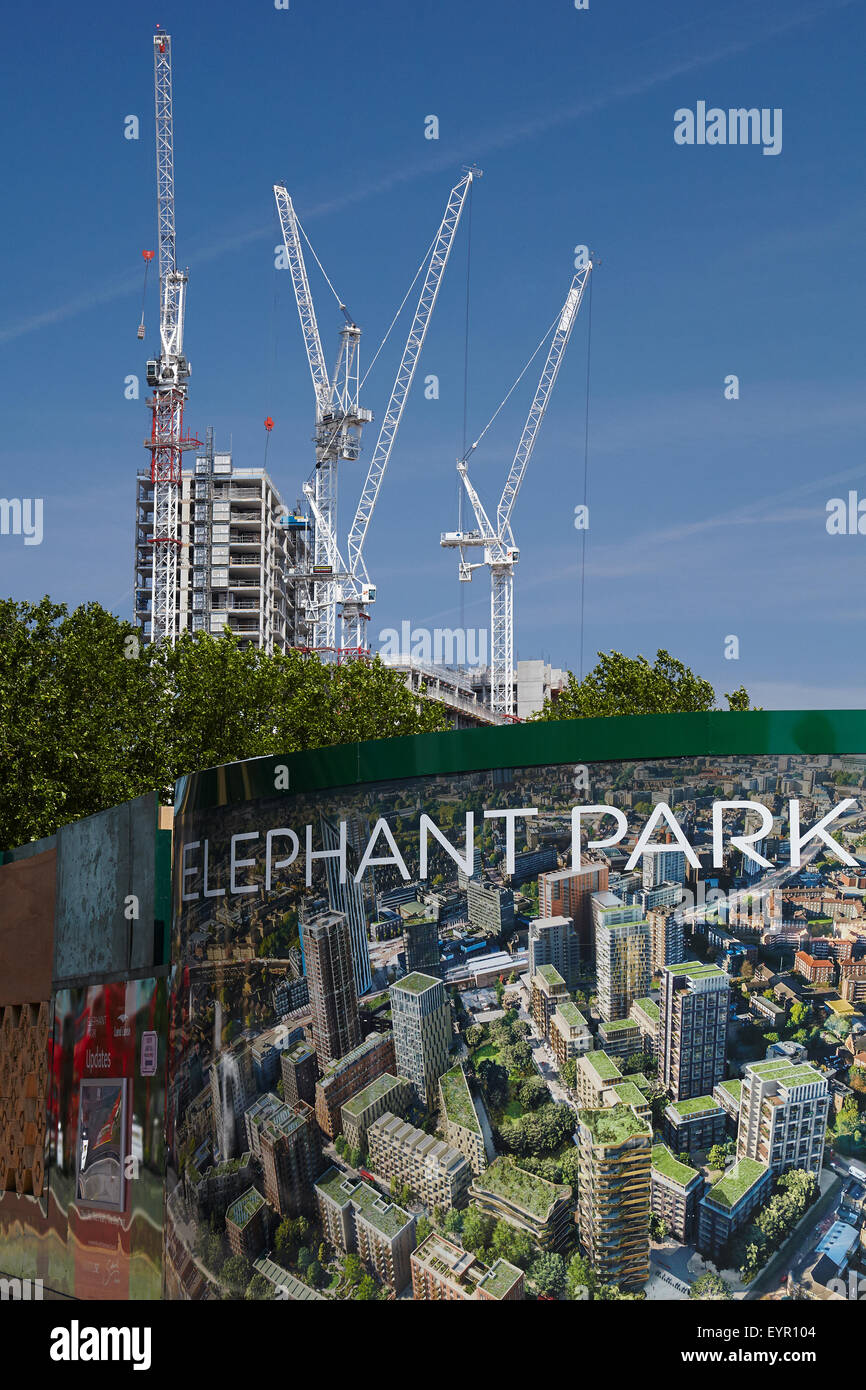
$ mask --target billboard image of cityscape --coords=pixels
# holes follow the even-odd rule
[[[280,790],[209,803],[202,774],[182,782],[175,814],[164,1272],[167,1298],[381,1299],[688,1298],[695,1285],[716,1297],[773,1296],[823,1297],[848,1267],[839,1254],[857,1231],[866,1188],[856,1180],[863,1136],[856,1104],[866,1065],[866,813],[861,808],[866,755],[705,756],[467,771],[295,794]],[[843,1164],[844,1194],[818,1239],[810,1229],[778,1270],[773,1256],[832,1181],[835,1161]]]

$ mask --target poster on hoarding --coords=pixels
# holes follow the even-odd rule
[[[829,1100],[815,1040],[825,1016],[840,1040],[866,1023],[855,1005],[825,1009],[817,976],[838,984],[839,962],[866,952],[866,755],[670,757],[494,768],[398,778],[289,795],[267,791],[266,760],[246,765],[244,796],[210,795],[203,777],[186,780],[175,823],[173,1036],[168,1161],[179,1177],[167,1205],[170,1297],[198,1297],[204,1284],[224,1297],[278,1297],[296,1281],[325,1297],[353,1297],[333,1213],[380,1201],[405,1255],[367,1268],[378,1294],[433,1286],[442,1261],[468,1262],[455,1296],[525,1297],[540,1252],[595,1260],[598,1281],[661,1299],[674,1297],[707,1267],[744,1268],[748,1213],[722,1218],[712,1192],[737,1157],[739,1095],[745,1068],[772,1058],[813,1069],[817,1109],[791,1163],[809,1173],[821,1168]],[[621,1137],[647,1190],[638,1224],[609,1259],[578,1192],[592,1177],[604,1135]],[[427,1134],[449,1147],[459,1175],[436,1188],[411,1154]],[[662,1168],[689,1191],[660,1245]],[[754,1212],[780,1176],[773,1153],[754,1150]],[[673,1022],[673,1001],[699,997],[702,1035]],[[826,963],[804,981],[797,955]],[[699,1101],[710,1118],[700,1127],[688,1117]],[[791,997],[764,998],[778,978]],[[682,1277],[664,1278],[668,1255]],[[419,1222],[427,1249],[412,1246]]]
[[[79,1091],[79,1104],[76,1179],[76,1200],[79,1204],[119,1212],[124,1209],[124,1176],[126,1152],[126,1080],[120,1079],[81,1080]]]

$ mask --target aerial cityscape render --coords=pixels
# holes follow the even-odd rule
[[[856,1095],[864,1087],[866,972],[866,815],[853,799],[866,778],[866,758],[762,756],[535,767],[407,779],[292,798],[289,822],[282,793],[196,808],[195,777],[181,799],[175,824],[175,987],[172,993],[166,1282],[171,1297],[199,1298],[220,1287],[226,1260],[238,1257],[259,1296],[348,1297],[361,1277],[367,1297],[477,1299],[555,1297],[600,1285],[615,1294],[680,1299],[695,1285],[723,1296],[831,1298],[858,1265],[866,1180]],[[610,813],[614,807],[634,822],[613,848],[592,848],[613,838]],[[660,831],[631,862],[653,807]],[[782,1266],[773,1256],[815,1202]],[[593,808],[579,822],[580,866],[574,867],[574,806]],[[797,868],[791,866],[791,833],[804,841]]]

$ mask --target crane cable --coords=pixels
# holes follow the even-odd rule
[[[585,422],[584,457],[583,503],[587,507],[588,490],[590,391],[592,307],[593,277],[590,275],[588,311]],[[587,531],[588,527],[582,527],[579,617],[579,681],[583,679],[585,571]]]
[[[460,462],[465,463],[478,446],[506,404],[550,336],[555,327],[562,318],[564,310],[560,307],[547,329],[506,394],[501,401],[476,440],[464,454]]]

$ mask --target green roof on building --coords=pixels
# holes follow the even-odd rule
[[[657,1081],[649,1079],[644,1073],[634,1073],[629,1075],[628,1079],[636,1085],[640,1091],[646,1094],[657,1085]]]
[[[604,1051],[595,1051],[584,1054],[584,1059],[602,1082],[614,1082],[622,1079],[622,1073],[611,1057]]]
[[[658,1022],[660,1016],[658,1004],[652,998],[647,997],[634,1000],[633,1006],[640,1009],[654,1022]]]
[[[757,1182],[761,1180],[768,1171],[767,1165],[743,1156],[706,1195],[719,1205],[732,1208],[738,1204]]]
[[[502,1299],[523,1276],[522,1270],[504,1259],[498,1258],[478,1282],[478,1286],[495,1299]]]
[[[558,1200],[570,1197],[570,1186],[550,1182],[527,1171],[507,1157],[499,1157],[492,1162],[481,1176],[474,1179],[473,1187],[480,1192],[487,1192],[508,1202],[527,1213],[536,1221],[546,1222],[552,1208]]]
[[[315,1187],[343,1210],[350,1203],[360,1212],[365,1220],[389,1239],[394,1238],[413,1219],[408,1213],[382,1195],[370,1184],[354,1177],[333,1166],[316,1180]]]
[[[614,1106],[604,1109],[578,1110],[578,1120],[589,1132],[594,1144],[610,1147],[621,1146],[633,1137],[650,1138],[652,1133],[651,1127],[648,1121],[639,1117],[630,1105],[620,1102]]]
[[[580,1028],[584,1028],[588,1026],[586,1019],[572,1000],[566,1000],[557,1005],[557,1011],[569,1027]]]
[[[693,960],[665,967],[668,973],[677,977],[682,976],[692,979],[701,979],[717,977],[728,978],[722,969],[715,965]]]
[[[633,1032],[638,1031],[638,1025],[634,1020],[628,1019],[623,1019],[604,1023],[600,1026],[605,1035],[615,1033],[628,1031]]]
[[[795,1063],[788,1059],[770,1059],[770,1060],[749,1065],[749,1070],[757,1075],[762,1081],[777,1080],[788,1086],[796,1086],[813,1083],[824,1079],[819,1071],[807,1063]]]
[[[622,1102],[639,1109],[647,1106],[646,1098],[630,1078],[612,1088]]]
[[[335,1059],[325,1068],[318,1084],[328,1085],[336,1075],[344,1071],[367,1054],[383,1044],[388,1039],[392,1039],[393,1034],[389,1031],[383,1033],[373,1032],[358,1046],[341,1058]]]
[[[231,1220],[239,1229],[243,1229],[255,1215],[258,1210],[265,1205],[263,1197],[254,1187],[250,1187],[233,1202],[229,1206],[226,1211],[226,1220]]]
[[[401,1084],[406,1084],[404,1080],[390,1073],[385,1072],[373,1080],[370,1084],[354,1095],[341,1106],[342,1112],[356,1118],[360,1116],[366,1109],[388,1094],[397,1086]]]
[[[565,986],[565,980],[552,964],[545,964],[538,967],[536,974],[542,978],[550,987]]]
[[[742,1081],[735,1077],[734,1079],[726,1080],[719,1083],[722,1089],[726,1091],[729,1095],[739,1103],[741,1098],[742,1086]]]
[[[462,1067],[458,1064],[440,1076],[439,1083],[446,1115],[448,1120],[457,1125],[476,1134],[481,1136],[481,1128],[473,1102],[466,1076]]]
[[[698,1171],[676,1159],[667,1146],[663,1144],[658,1144],[653,1147],[652,1154],[652,1165],[654,1169],[680,1186],[686,1187],[699,1175]]]
[[[674,1109],[682,1118],[688,1118],[703,1113],[721,1110],[718,1102],[711,1096],[701,1096],[674,1102],[668,1108]]]
[[[442,982],[432,976],[416,971],[397,981],[391,988],[392,992],[396,990],[417,994],[423,993],[432,987]]]

